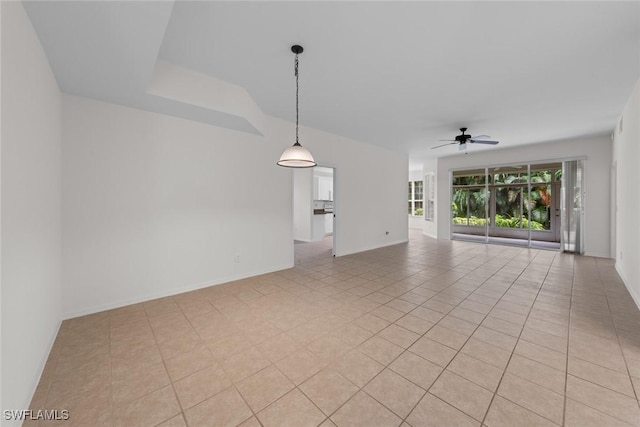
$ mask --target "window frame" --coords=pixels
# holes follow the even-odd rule
[[[424,217],[424,197],[425,193],[424,182],[423,180],[417,180],[413,181],[409,181],[408,196],[408,207],[410,207],[410,212],[408,212],[408,215],[414,217]],[[416,198],[416,189],[418,186],[418,182],[419,184],[421,198]],[[418,215],[415,215],[416,209],[422,209],[422,213]],[[419,203],[421,206],[417,207],[415,206]]]

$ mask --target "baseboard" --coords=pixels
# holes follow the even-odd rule
[[[115,302],[92,307],[86,309],[68,312],[62,315],[63,320],[74,318],[139,303],[175,295],[200,289],[260,275],[287,269],[294,267],[293,263],[277,266],[236,275],[224,277],[209,281],[168,289],[158,292],[144,295],[130,299],[117,301]]]
[[[41,358],[40,365],[34,384],[32,386],[32,391],[29,395],[28,400],[24,402],[21,408],[10,408],[13,409],[29,409],[31,401],[36,391],[39,384],[46,365],[46,363],[50,355],[54,345],[60,329],[62,321],[58,321],[56,328],[54,328],[53,332],[49,338],[48,348]],[[22,424],[22,421],[15,420],[14,423],[8,422],[10,423],[6,425],[14,425],[18,426]],[[2,409],[8,409],[7,407]],[[2,424],[3,426],[6,424]]]
[[[640,310],[640,296],[636,294],[634,290],[630,287],[629,282],[619,268],[618,263],[617,261],[615,264],[615,269],[618,274],[621,278],[627,290],[631,296],[639,310]]]
[[[610,259],[611,257],[609,253],[590,252],[586,252],[585,251],[584,256],[596,257],[599,258],[608,258]]]
[[[438,238],[437,235],[430,233],[424,232],[424,230],[422,234],[426,236],[431,238],[436,239]]]
[[[367,251],[395,245],[409,242],[408,239],[402,239],[398,240],[379,245],[373,245],[369,247],[360,248],[353,250],[341,251],[335,254],[337,256],[344,256],[353,254]]]

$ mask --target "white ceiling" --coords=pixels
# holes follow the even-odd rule
[[[465,125],[471,134],[488,134],[501,141],[500,147],[611,132],[640,72],[640,2],[209,2],[205,1],[87,2],[25,2],[26,7],[63,91],[259,134],[253,121],[234,113],[148,94],[157,58],[244,89],[264,113],[291,121],[295,120],[292,44],[301,44],[306,50],[300,57],[300,123],[407,153],[414,157],[453,154],[458,148],[453,146],[431,151],[440,139],[450,139]],[[470,150],[491,150],[492,146],[471,146]]]

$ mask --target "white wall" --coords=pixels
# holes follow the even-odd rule
[[[293,188],[294,194],[293,198],[294,238],[296,240],[307,242],[312,241],[312,218],[313,214],[312,210],[313,190],[314,180],[312,168],[304,168],[302,169],[293,169]]]
[[[615,197],[617,201],[615,222],[616,268],[633,297],[636,303],[640,308],[640,228],[638,224],[640,205],[638,186],[638,166],[640,162],[640,79],[636,85],[623,111],[622,118],[622,133],[619,122],[614,134],[614,152],[613,157],[616,175],[615,179],[616,189]]]
[[[408,166],[408,156],[342,137],[323,132],[304,129],[305,146],[309,148],[318,164],[328,167],[334,167],[334,207],[336,218],[334,236],[337,257],[348,254],[408,241],[407,198]]]
[[[1,152],[1,252],[2,364],[1,368],[2,396],[1,409],[27,409],[60,323],[61,315],[61,253],[60,164],[61,166],[60,95],[58,87],[41,46],[20,2],[1,2],[2,77]]]
[[[292,170],[275,166],[280,150],[259,136],[228,130],[190,121],[65,95],[63,99],[63,242],[64,314],[68,316],[89,312],[289,267],[292,263]]]
[[[414,216],[408,215],[408,228],[421,230],[422,232],[424,229],[424,223],[425,221],[423,216]]]
[[[437,187],[438,197],[437,217],[443,219],[450,217],[451,196],[449,175],[451,170],[505,164],[536,162],[579,157],[585,157],[585,240],[584,247],[586,255],[605,257],[611,257],[610,246],[610,211],[609,207],[610,171],[612,144],[609,136],[581,138],[563,141],[558,141],[505,149],[491,150],[463,155],[462,154],[438,159]],[[438,239],[450,239],[450,220],[439,220],[437,225]]]
[[[293,124],[272,118],[266,120],[264,136],[243,133],[167,116],[65,95],[63,99],[63,243],[64,315],[68,317],[293,266],[293,207],[292,170],[274,165],[281,152],[294,141]],[[405,193],[408,160],[406,156],[330,134],[302,127],[300,133],[301,143],[310,150],[319,164],[336,167],[337,256],[407,240]],[[384,174],[374,172],[384,167]],[[241,262],[233,262],[238,254]]]

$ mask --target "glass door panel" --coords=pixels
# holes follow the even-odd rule
[[[470,225],[485,226],[486,222],[486,201],[487,193],[485,188],[474,188],[468,190],[468,203],[469,221]]]
[[[493,225],[498,228],[523,228],[523,187],[495,187],[495,213],[493,217]]]
[[[468,207],[467,209],[468,190],[466,189],[454,188],[452,196],[452,218],[453,224],[464,225],[468,225]]]
[[[486,188],[475,186],[473,187],[454,188],[452,196],[452,231],[456,237],[460,237],[464,238],[464,236],[473,237],[473,240],[477,240],[478,236],[482,236],[483,240],[486,234],[487,218],[486,212],[487,200],[487,193]]]
[[[560,180],[563,175],[562,162],[555,163],[512,165],[493,167],[484,170],[480,169],[453,172],[452,191],[452,237],[479,240],[482,235],[486,242],[491,242],[554,249],[560,249]]]
[[[531,221],[530,222],[530,226],[532,230],[551,230],[551,215],[552,189],[551,185],[538,185],[534,186],[532,184],[530,196],[526,198],[527,211],[530,212]]]
[[[528,224],[525,200],[527,197],[527,187],[523,185],[501,186],[498,184],[490,189],[495,194],[493,206],[492,225],[489,229],[489,242],[513,244],[527,246],[528,244]]]

